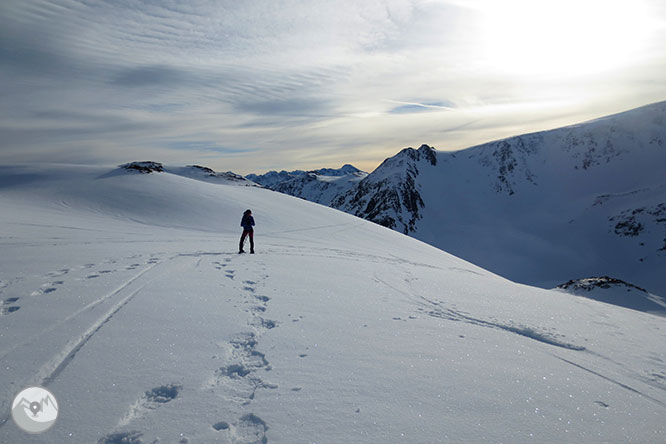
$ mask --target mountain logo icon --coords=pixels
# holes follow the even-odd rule
[[[27,433],[35,434],[44,432],[53,426],[58,416],[58,405],[55,396],[48,390],[42,387],[34,386],[22,390],[14,399],[12,406],[12,417],[16,425]]]

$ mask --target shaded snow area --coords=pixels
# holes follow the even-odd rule
[[[5,443],[438,443],[608,442],[649,443],[666,442],[666,319],[565,293],[516,284],[412,238],[345,213],[257,187],[236,186],[234,181],[208,182],[164,171],[145,174],[136,171],[72,166],[24,167],[0,167],[0,296],[2,311],[0,318],[0,442]],[[36,384],[46,386],[57,398],[60,416],[53,427],[42,435],[27,435],[10,418],[11,399],[24,387]],[[237,255],[241,214],[247,208],[254,210],[256,255]]]

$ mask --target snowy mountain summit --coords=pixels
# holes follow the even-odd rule
[[[516,281],[549,288],[578,276],[611,275],[646,288],[652,293],[666,295],[666,222],[666,101],[619,114],[568,127],[513,137],[454,152],[438,151],[424,144],[419,149],[407,148],[385,161],[367,177],[332,199],[331,206],[414,237]]]
[[[434,149],[424,144],[417,150],[410,147],[404,149],[395,156],[386,160],[370,175],[362,181],[354,188],[339,196],[332,202],[331,206],[378,223],[392,229],[397,229],[407,234],[415,230],[417,221],[422,218],[420,210],[426,205],[421,196],[421,185],[416,183],[416,179],[424,167],[437,166],[437,155]]]
[[[515,283],[408,236],[336,210],[262,188],[206,176],[212,173],[189,167],[191,178],[179,168],[144,174],[116,168],[52,165],[5,166],[0,166],[0,360],[0,442],[129,444],[166,443],[361,443],[510,442],[659,443],[666,439],[666,318],[555,291]],[[24,386],[46,386],[58,402],[60,415],[53,427],[42,435],[28,435],[15,425],[10,414],[13,398]],[[237,254],[240,216],[249,207],[255,219],[255,255]],[[442,164],[440,152],[432,165],[430,149],[406,151],[404,165],[416,162],[415,183]],[[421,223],[428,220],[429,187],[419,189],[425,205]]]

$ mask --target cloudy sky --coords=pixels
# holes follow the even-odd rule
[[[666,1],[657,0],[193,0],[1,0],[0,11],[0,163],[41,162],[112,164],[134,160],[154,160],[179,165],[198,163],[219,170],[246,173],[278,169],[336,167],[348,162],[368,171],[405,146],[431,145],[441,150],[459,149],[502,137],[571,124],[666,99]]]

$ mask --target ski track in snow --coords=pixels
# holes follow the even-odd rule
[[[603,360],[608,361],[618,367],[625,376],[633,380],[645,383],[662,391],[666,390],[666,375],[654,371],[646,376],[637,375],[634,371],[626,369],[623,365],[597,353],[591,351],[583,347],[568,343],[555,338],[551,334],[538,331],[531,327],[508,325],[497,322],[478,319],[456,310],[442,307],[442,303],[438,301],[433,301],[421,296],[423,307],[419,308],[419,311],[433,317],[453,321],[460,321],[479,326],[498,329],[523,336],[543,343],[569,350],[585,352]],[[603,379],[622,388],[638,395],[666,409],[666,403],[614,378],[605,375],[573,361],[554,354],[556,358],[573,366]]]
[[[587,348],[562,341],[554,337],[552,334],[540,331],[533,327],[504,324],[496,321],[490,321],[476,318],[457,310],[441,307],[442,303],[437,301],[430,300],[421,296],[422,302],[419,311],[429,316],[452,321],[461,321],[469,324],[496,329],[512,333],[540,342],[569,350],[583,351]]]
[[[429,299],[423,296],[419,296],[417,302],[419,312],[426,315],[437,318],[452,321],[460,321],[472,325],[495,329],[511,333],[546,344],[566,349],[577,351],[585,351],[585,347],[569,343],[556,338],[552,333],[545,332],[533,327],[508,324],[496,321],[486,320],[474,317],[461,311],[450,308],[445,308],[442,302]],[[376,275],[372,278],[377,282],[405,296],[409,299],[415,299],[412,295],[405,292],[384,281]],[[403,320],[399,317],[394,317],[393,320]]]
[[[161,263],[161,259],[153,257],[146,261],[146,267],[123,283],[114,290],[85,305],[68,316],[22,341],[16,343],[1,355],[0,360],[19,348],[29,346],[47,335],[60,328],[66,328],[72,320],[102,304],[112,301],[116,301],[109,310],[99,317],[80,335],[72,339],[59,349],[51,359],[39,368],[36,373],[26,379],[21,385],[38,385],[47,387],[75,358],[77,354],[96,333],[136,296],[146,283],[136,283],[147,273]],[[72,268],[62,268],[56,271],[46,273],[45,278],[60,278],[60,280],[48,282],[40,286],[38,290],[33,291],[28,297],[58,297],[53,294],[60,286],[66,286],[66,280],[64,276],[71,275]],[[83,280],[118,271],[104,269],[92,274],[87,271],[91,269],[97,264],[89,263],[77,267],[85,276],[75,280]],[[17,296],[4,299],[0,305],[0,313],[11,313],[17,311],[20,307],[13,305],[5,306],[16,302],[22,298]],[[0,417],[0,428],[9,421],[9,413]],[[142,265],[134,262],[131,266],[126,267],[124,271],[132,271]],[[116,259],[111,259],[105,262],[116,263]]]
[[[260,337],[269,330],[278,326],[278,322],[264,317],[267,310],[270,297],[258,294],[258,289],[263,283],[264,278],[247,279],[234,286],[238,292],[238,299],[235,306],[249,315],[247,319],[248,329],[237,333],[227,341],[217,343],[226,353],[226,364],[213,371],[209,379],[203,383],[199,390],[211,391],[225,400],[227,405],[237,406],[238,419],[234,420],[222,419],[210,425],[217,435],[214,441],[234,444],[263,444],[269,442],[266,433],[269,428],[265,421],[252,412],[244,413],[255,398],[259,390],[269,389],[277,389],[278,385],[266,381],[263,374],[271,371],[272,367],[265,354],[257,350]],[[159,408],[177,397],[183,386],[175,383],[171,383],[146,390],[128,409],[118,422],[115,431],[99,439],[98,444],[142,444],[144,433],[135,427],[141,419],[156,412]],[[236,270],[228,267],[234,266],[232,258],[226,258],[221,261],[213,261],[209,264],[217,270],[225,271],[225,276],[233,281]],[[207,253],[181,254],[177,257],[196,256],[195,267],[201,267],[203,258]],[[183,436],[178,443],[190,443],[189,438]],[[254,267],[262,266],[259,261]],[[126,304],[132,298],[128,295]]]
[[[429,299],[421,295],[417,302],[419,306],[417,310],[426,315],[440,319],[457,322],[463,322],[477,326],[495,329],[515,334],[543,343],[564,349],[589,354],[613,364],[625,376],[632,380],[644,383],[662,391],[666,391],[666,374],[658,371],[647,372],[643,375],[638,374],[618,362],[590,350],[585,347],[569,343],[556,338],[553,334],[537,330],[533,327],[519,326],[477,318],[458,310],[443,307],[443,302]],[[661,407],[666,408],[666,403],[610,376],[605,375],[588,367],[557,355],[551,354],[560,360],[574,367],[591,374],[631,392],[648,400]],[[393,290],[413,299],[410,295],[382,280],[375,275],[374,280]],[[664,361],[658,356],[654,356],[654,361],[660,364]],[[399,317],[394,317],[393,320],[404,320]],[[609,407],[602,402],[598,401],[602,406]]]
[[[159,263],[159,259],[153,258],[148,261],[149,266],[141,272],[129,280],[124,283],[118,288],[109,294],[93,302],[69,317],[64,321],[68,320],[82,312],[111,298],[120,295],[121,299],[108,311],[90,326],[90,327],[84,334],[70,342],[48,363],[37,373],[37,378],[41,380],[41,385],[46,386],[58,376],[72,361],[79,350],[108,322],[139,293],[146,284],[139,285],[137,289],[130,291],[129,286],[155,267]]]
[[[46,334],[63,325],[65,325],[83,313],[86,312],[116,296],[156,266],[159,263],[150,259],[147,263],[148,266],[132,277],[124,282],[114,290],[85,305],[68,316],[47,328],[28,338],[24,341],[17,343],[0,356],[1,359],[18,348],[34,343]],[[128,267],[126,270],[133,270],[141,265],[139,264],[133,264],[132,268]],[[30,296],[37,296],[43,294],[43,292],[33,292]],[[62,285],[65,284],[65,281],[57,281],[52,284]],[[10,299],[10,303],[15,302],[21,298],[15,297]],[[60,276],[69,273],[70,269],[65,269],[64,273],[57,275]],[[94,266],[94,264],[89,264],[81,268],[90,268],[90,265]],[[53,273],[50,273],[46,276],[53,276]]]
[[[662,401],[644,393],[628,385],[610,377],[604,375],[596,371],[577,363],[559,356],[552,355],[564,362],[577,368],[601,378],[624,389],[636,394],[662,407],[662,408],[666,408],[666,404]]]

